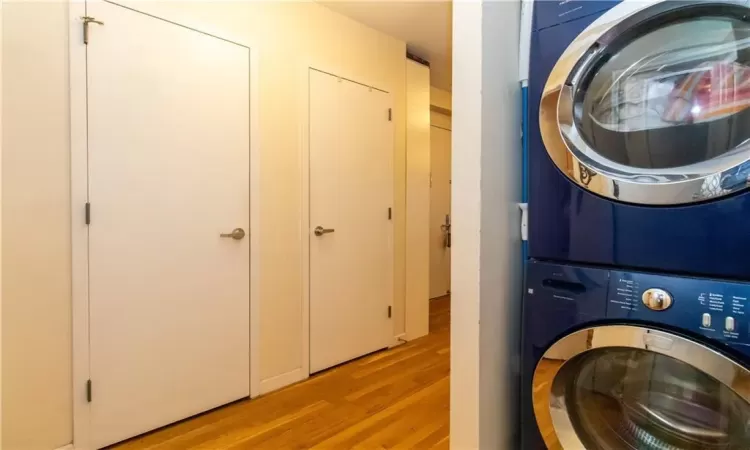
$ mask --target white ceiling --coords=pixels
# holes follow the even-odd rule
[[[405,41],[408,51],[430,62],[431,70],[431,85],[451,92],[452,76],[451,72],[452,36],[451,32],[452,22],[452,4],[450,0],[395,1],[341,0],[319,0],[320,3],[331,9],[377,30]]]

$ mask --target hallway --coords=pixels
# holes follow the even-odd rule
[[[253,400],[241,401],[115,446],[119,450],[143,449],[176,450],[189,449],[219,450],[260,448],[277,449],[300,448],[338,449],[355,448],[369,449],[394,448],[449,448],[450,296],[430,301],[430,335],[392,349],[376,353],[320,373],[303,382]]]

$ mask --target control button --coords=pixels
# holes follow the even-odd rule
[[[662,289],[652,288],[645,291],[642,296],[642,301],[645,306],[654,311],[662,311],[668,309],[672,304],[673,299],[669,293]]]
[[[730,316],[731,317],[726,317],[725,322],[725,327],[726,331],[732,332],[735,331],[735,320],[734,318]]]
[[[711,326],[711,315],[708,313],[704,313],[702,316],[702,326],[705,328],[710,328]]]

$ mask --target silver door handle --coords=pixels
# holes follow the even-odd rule
[[[246,235],[245,231],[241,228],[236,228],[230,233],[224,233],[220,234],[220,237],[225,238],[231,238],[237,240],[242,240],[245,236]]]
[[[317,226],[314,230],[314,234],[317,236],[322,236],[322,235],[335,232],[335,229],[328,229],[324,228],[321,226]]]

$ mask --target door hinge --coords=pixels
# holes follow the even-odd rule
[[[92,382],[91,380],[87,380],[86,385],[86,394],[87,402],[92,402]]]
[[[392,306],[388,306],[388,318],[391,318],[392,316]]]
[[[528,203],[519,203],[519,207],[521,211],[521,222],[520,227],[521,237],[522,241],[528,241]]]
[[[392,121],[392,108],[389,108],[388,111],[388,121]]]
[[[91,205],[88,201],[85,205],[85,223],[86,225],[90,225],[91,221]]]
[[[390,206],[388,209],[388,220],[392,220],[392,209]]]
[[[95,18],[88,16],[81,17],[83,24],[83,40],[85,45],[88,45],[89,41],[89,24],[94,23],[100,25],[104,25],[104,23],[95,19]]]

